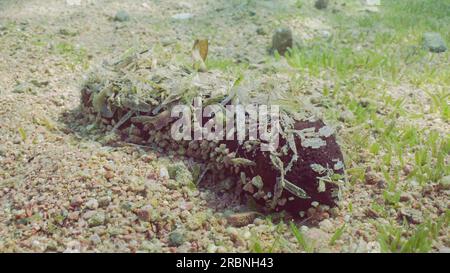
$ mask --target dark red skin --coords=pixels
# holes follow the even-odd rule
[[[311,169],[310,165],[314,163],[324,166],[329,166],[332,168],[336,162],[332,160],[340,159],[343,163],[343,156],[334,134],[326,138],[321,138],[326,141],[326,145],[316,149],[302,147],[300,138],[296,137],[295,141],[299,158],[294,164],[292,168],[286,175],[286,179],[303,189],[311,197],[308,199],[301,199],[293,195],[288,190],[283,190],[283,197],[294,197],[294,201],[288,201],[284,206],[275,208],[279,210],[285,209],[297,216],[299,211],[305,210],[311,207],[311,202],[316,201],[323,205],[336,206],[336,201],[331,193],[331,189],[337,186],[326,183],[326,191],[320,193],[317,191],[318,185],[318,175],[315,171]],[[259,151],[249,154],[235,142],[231,141],[226,143],[232,152],[236,148],[238,156],[252,160],[256,163],[256,166],[247,168],[244,170],[249,178],[259,174],[264,182],[264,190],[273,192],[276,179],[279,175],[279,171],[274,168],[269,157],[269,153]],[[314,122],[304,121],[299,121],[295,123],[294,128],[298,130],[314,127],[317,131],[325,125],[320,119]],[[287,166],[292,157],[286,156],[282,159],[285,166]],[[286,141],[280,137],[280,143],[279,147],[285,146]],[[334,173],[343,174],[343,168]]]

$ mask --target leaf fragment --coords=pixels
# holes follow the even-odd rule
[[[202,72],[206,72],[207,68],[205,62],[207,57],[208,51],[208,40],[206,39],[196,39],[194,43],[194,45],[192,49],[193,67],[195,69],[198,71]]]

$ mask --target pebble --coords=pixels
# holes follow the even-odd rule
[[[256,33],[259,35],[266,35],[267,34],[265,30],[263,29],[265,28],[259,27],[256,29]]]
[[[154,211],[153,207],[151,205],[147,205],[137,210],[136,214],[140,220],[149,222],[151,220],[152,216],[152,215]]]
[[[106,217],[104,213],[102,212],[96,212],[88,219],[88,223],[89,227],[94,227],[102,225],[105,223]]]
[[[349,223],[351,219],[351,215],[347,214],[344,216],[344,221],[348,223],[348,221]]]
[[[223,246],[218,246],[217,249],[217,251],[215,252],[220,253],[225,253],[230,252]]]
[[[423,222],[423,215],[421,211],[415,209],[409,208],[402,208],[400,211],[400,217],[405,217],[408,222],[414,224],[419,224]]]
[[[258,214],[259,213],[253,212],[242,212],[240,213],[236,213],[232,214],[227,217],[227,222],[231,225],[235,227],[241,227],[246,226],[250,224],[254,221]]]
[[[329,1],[330,0],[316,0],[314,6],[316,7],[314,8],[321,9],[326,9],[328,7]]]
[[[27,82],[22,82],[24,83],[20,83],[15,86],[12,92],[15,93],[27,93],[32,91],[32,86]]]
[[[366,5],[371,6],[380,6],[381,4],[381,0],[365,0],[362,2]]]
[[[442,177],[439,181],[439,187],[444,190],[450,190],[450,175]]]
[[[167,168],[166,169],[168,172],[169,177],[177,182],[176,185],[171,185],[176,188],[180,186],[187,185],[189,185],[193,180],[192,174],[191,173],[182,161],[178,163],[172,164]],[[165,169],[163,167],[160,171],[160,173],[162,169]]]
[[[213,244],[209,244],[207,248],[207,252],[210,253],[216,253],[217,251],[217,246]]]
[[[330,39],[332,37],[332,33],[330,31],[326,30],[322,30],[321,32],[320,30],[320,36],[325,39]]]
[[[348,110],[346,110],[341,112],[338,119],[340,120],[338,121],[345,122],[350,122],[356,119],[355,118],[355,117],[352,111]]]
[[[178,246],[182,245],[185,241],[185,237],[184,236],[181,232],[175,231],[174,231],[169,234],[169,245],[172,246]]]
[[[77,211],[73,211],[75,212],[70,212],[68,215],[68,219],[75,221],[79,219],[79,214],[81,214]]]
[[[108,170],[108,171],[105,172],[104,177],[108,180],[112,180],[110,179],[114,178],[114,174],[113,172]]]
[[[375,211],[375,210],[371,208],[367,208],[365,211],[365,214],[367,217],[374,218],[374,219],[379,217],[379,213]]]
[[[400,197],[400,201],[403,202],[407,202],[411,200],[412,199],[412,195],[408,193],[401,193]]]
[[[333,231],[334,229],[334,227],[332,223],[329,219],[326,219],[322,220],[319,224],[320,229],[326,232],[330,232],[329,233]]]
[[[406,176],[410,174],[413,170],[413,167],[411,165],[407,164],[403,167],[403,171]]]
[[[440,248],[439,248],[438,252],[441,253],[448,253],[446,254],[450,253],[450,248],[448,247],[442,247]]]
[[[319,249],[327,247],[330,240],[330,235],[324,231],[320,229],[316,228],[312,228],[307,230],[304,234],[305,235],[305,239],[309,245],[313,246],[317,249]]]
[[[303,225],[300,227],[300,231],[303,233],[307,232],[309,229],[309,227],[305,225]]]
[[[81,205],[83,202],[83,200],[81,196],[77,196],[73,198],[70,203],[70,206],[75,208],[81,206]]]
[[[98,202],[98,206],[101,207],[106,207],[110,204],[111,200],[111,197],[107,196],[106,196],[99,198]]]
[[[164,179],[168,179],[169,177],[169,173],[166,167],[164,166],[160,166],[159,170],[159,174],[160,178]]]
[[[447,51],[447,47],[444,40],[440,34],[439,33],[431,32],[426,32],[428,33],[424,33],[423,40],[423,44],[425,48],[434,53],[441,53]]]
[[[193,18],[195,16],[191,13],[179,13],[174,15],[173,14],[172,19],[179,20],[185,20]]]
[[[90,236],[90,240],[92,243],[92,244],[96,245],[100,243],[101,243],[101,239],[99,235],[95,233],[96,234],[94,234]]]
[[[380,243],[376,241],[371,241],[373,242],[368,242],[367,245],[367,249],[368,253],[381,253],[381,247]]]
[[[253,224],[257,226],[262,225],[263,225],[265,221],[263,219],[259,218],[255,218],[253,222]]]
[[[91,199],[86,202],[86,207],[92,210],[94,210],[98,208],[99,206],[99,204],[97,200],[95,199]]]
[[[129,15],[126,11],[122,10],[121,10],[117,12],[114,17],[114,21],[123,22],[128,21],[130,20],[130,16]]]
[[[375,185],[379,184],[382,179],[375,173],[371,171],[367,171],[365,175],[365,180],[366,184],[371,185]]]
[[[289,28],[285,27],[280,28],[276,29],[272,37],[272,49],[277,51],[280,55],[284,55],[288,49],[288,48],[292,48],[293,44],[292,32]]]
[[[64,253],[80,253],[81,249],[81,245],[80,242],[74,240],[67,243],[66,248],[64,251]]]

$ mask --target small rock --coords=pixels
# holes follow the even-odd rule
[[[174,231],[169,234],[169,245],[172,246],[178,246],[182,245],[185,241],[185,237],[184,236],[181,232],[175,231]]]
[[[325,39],[330,39],[332,37],[332,33],[330,31],[326,30],[322,30],[321,32],[320,30],[320,36]]]
[[[175,180],[178,184],[183,185],[183,186],[191,184],[193,181],[192,173],[190,172],[183,162],[177,162],[179,163],[172,164],[167,168],[168,172],[170,178]],[[161,168],[160,171],[161,173]]]
[[[169,173],[166,167],[164,166],[160,166],[159,171],[160,169],[160,174],[159,172],[160,177],[164,179],[169,178]]]
[[[65,1],[67,5],[72,6],[81,6],[81,4],[82,0],[67,0]]]
[[[207,253],[216,253],[217,249],[217,246],[213,244],[209,244],[207,248]]]
[[[326,9],[328,7],[329,1],[330,0],[316,0],[314,6],[316,7],[314,8],[321,9]]]
[[[400,217],[405,218],[410,223],[415,224],[419,224],[423,222],[423,216],[421,211],[415,209],[409,208],[402,208],[400,211]]]
[[[379,8],[375,6],[367,6],[363,9],[361,10],[369,13],[377,13],[379,12]]]
[[[332,223],[329,219],[326,219],[322,220],[319,224],[320,229],[324,231],[329,233],[333,231],[334,228]]]
[[[26,82],[22,82],[24,83],[20,83],[15,86],[12,92],[15,93],[28,93],[32,91],[32,85]]]
[[[340,214],[339,208],[335,207],[334,207],[329,210],[330,216],[334,218],[335,217],[339,216]]]
[[[368,242],[367,245],[367,252],[370,253],[381,253],[381,248],[380,243],[376,241],[371,241],[373,242]]]
[[[165,38],[161,40],[161,45],[164,47],[171,45],[177,42],[175,41],[177,40],[174,40],[170,38]],[[148,160],[150,159],[144,159],[149,162],[153,160],[154,159]]]
[[[110,204],[111,200],[111,197],[107,196],[106,196],[99,198],[98,202],[98,206],[101,207],[106,207]]]
[[[407,193],[401,193],[399,201],[400,200],[402,202],[407,202],[411,200],[412,198],[411,194]]]
[[[81,206],[81,205],[83,202],[83,200],[81,196],[77,196],[73,198],[70,203],[70,206],[75,208]]]
[[[182,210],[184,211],[188,211],[192,210],[194,206],[192,202],[180,201],[182,202],[180,202],[178,207]]]
[[[411,165],[407,164],[403,167],[403,171],[406,176],[410,174],[413,170],[413,167]]]
[[[231,252],[227,250],[226,247],[222,246],[218,246],[217,249],[217,251],[215,252],[220,253],[224,253]]]
[[[365,180],[366,184],[371,185],[375,185],[379,183],[382,179],[375,173],[371,171],[366,171],[365,176]]]
[[[377,184],[376,184],[379,189],[385,189],[386,187],[386,181],[383,179],[379,179],[381,180],[378,180]]]
[[[330,240],[330,234],[327,233],[317,228],[313,228],[309,229],[304,233],[307,244],[311,246],[315,249],[321,249],[327,247]]]
[[[82,218],[85,220],[87,220],[94,216],[96,213],[96,211],[90,210],[89,210],[83,214]]]
[[[255,192],[253,191],[255,191],[252,183],[247,183],[247,185],[246,183],[242,189],[243,189],[243,190],[252,194]]]
[[[98,208],[99,206],[99,204],[97,200],[95,199],[90,199],[90,201],[89,199],[87,203],[86,201],[86,207],[92,210],[94,210]]]
[[[379,217],[379,213],[372,209],[373,208],[369,208],[365,210],[365,215],[368,217],[373,218],[375,219]]]
[[[425,48],[434,53],[440,53],[444,52],[448,49],[446,45],[444,40],[439,33],[429,32],[428,32],[424,34],[423,39],[423,44]]]
[[[251,182],[253,185],[254,186],[259,190],[263,188],[264,184],[260,176],[256,176],[252,178]]]
[[[259,35],[266,35],[267,34],[265,30],[263,29],[265,28],[259,27],[256,29],[256,33]]]
[[[78,33],[77,31],[73,31],[65,28],[61,28],[58,32],[60,34],[64,36],[72,36],[72,37],[77,35]]]
[[[440,179],[439,182],[439,187],[444,190],[450,190],[450,174],[449,176],[445,176]]]
[[[179,13],[174,15],[173,14],[172,19],[179,20],[185,20],[190,19],[194,17],[194,15],[190,13]]]
[[[94,227],[99,226],[104,224],[106,219],[105,214],[102,212],[97,212],[91,216],[88,220],[88,223],[89,227]]]
[[[33,79],[33,80],[30,81],[30,83],[36,87],[44,87],[46,86],[51,82],[47,81],[41,81]]]
[[[257,226],[262,225],[266,222],[264,220],[259,218],[255,218],[253,222],[253,224]]]
[[[279,28],[275,30],[275,32],[272,37],[272,49],[277,51],[280,55],[284,55],[286,52],[288,48],[292,48],[293,44],[292,32],[289,28],[285,27],[281,28]]]
[[[358,253],[365,253],[369,252],[367,250],[367,242],[366,242],[362,239],[361,238],[358,242],[358,243],[353,244],[354,250],[353,252]]]
[[[427,184],[423,186],[422,189],[422,194],[425,196],[430,195],[434,190],[434,189],[433,185]]]
[[[303,233],[307,232],[309,229],[309,227],[305,225],[303,225],[300,227],[300,231]]]
[[[350,111],[350,110],[346,110],[342,112],[341,112],[338,119],[340,120],[338,121],[345,122],[350,122],[354,120],[355,120],[355,116],[354,116],[353,112]]]
[[[448,247],[442,247],[440,248],[439,248],[438,252],[441,253],[448,253],[446,254],[450,253],[450,248]]]
[[[77,211],[73,211],[75,212],[70,212],[68,215],[68,219],[75,221],[79,219],[80,215],[81,214]]]
[[[92,243],[92,244],[96,245],[100,243],[101,243],[101,239],[99,235],[98,234],[94,234],[90,236],[90,240]]]
[[[235,227],[241,227],[246,226],[250,224],[254,221],[258,214],[257,212],[242,212],[240,213],[236,213],[232,214],[227,217],[227,222],[231,225]]]
[[[351,215],[347,214],[344,216],[344,220],[347,224],[348,223],[350,222],[352,218]]]
[[[108,170],[108,171],[105,172],[104,176],[107,180],[111,180],[114,176],[114,173],[113,172]]]
[[[149,222],[152,218],[152,215],[154,211],[153,207],[151,205],[147,205],[137,210],[136,213],[138,217],[140,220]]]
[[[190,251],[192,248],[192,246],[190,242],[185,242],[177,248],[176,253],[185,253],[190,252]]]
[[[71,242],[67,243],[66,248],[64,251],[64,253],[80,253],[81,250],[81,246],[80,242],[76,241],[69,241]]]
[[[365,0],[361,1],[364,2],[362,3],[368,6],[379,6],[381,5],[381,1],[379,0]]]
[[[114,17],[114,21],[123,22],[128,21],[130,20],[130,16],[129,15],[126,11],[122,10],[121,10],[119,11],[118,11]]]

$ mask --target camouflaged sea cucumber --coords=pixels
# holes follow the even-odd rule
[[[179,154],[203,163],[207,174],[217,183],[230,176],[237,181],[236,186],[241,188],[244,193],[269,210],[285,210],[296,214],[309,208],[314,202],[321,205],[334,206],[339,197],[340,187],[344,180],[344,170],[343,157],[332,128],[326,125],[319,119],[308,113],[292,107],[282,107],[280,122],[282,131],[278,150],[271,152],[261,151],[260,141],[246,140],[241,143],[236,140],[210,141],[204,140],[176,141],[171,137],[170,128],[175,120],[169,116],[173,106],[181,103],[190,105],[194,97],[201,97],[204,105],[213,103],[232,104],[247,102],[256,103],[280,103],[280,96],[263,82],[257,86],[238,87],[237,81],[210,72],[200,73],[168,63],[158,62],[151,52],[133,54],[110,65],[106,65],[89,75],[81,90],[81,108],[86,116],[107,130],[119,136],[124,140],[143,145],[158,145],[161,149],[175,151]]]

